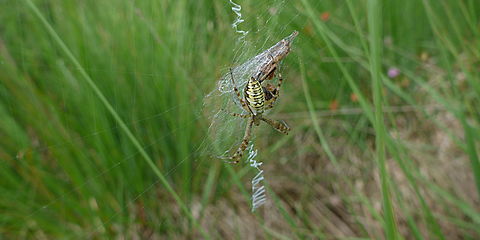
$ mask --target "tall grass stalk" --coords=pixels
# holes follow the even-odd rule
[[[308,84],[306,81],[304,65],[299,56],[300,72],[301,72],[302,84],[303,90],[309,113],[312,120],[313,126],[319,139],[321,145],[330,160],[335,166],[337,169],[338,167],[338,162],[335,156],[332,152],[330,147],[320,127],[320,123],[314,110],[315,109],[309,90]]]
[[[382,8],[381,1],[377,0],[369,0],[367,8],[368,14],[368,20],[370,43],[370,71],[372,78],[372,87],[375,112],[375,125],[374,123],[376,138],[376,157],[378,162],[383,200],[383,208],[386,236],[387,239],[397,239],[397,235],[398,233],[396,225],[392,202],[390,195],[389,176],[386,164],[385,148],[386,132],[383,115],[383,99],[381,70],[383,38],[382,37]]]

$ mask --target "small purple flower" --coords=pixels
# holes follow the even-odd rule
[[[388,77],[393,78],[397,77],[400,73],[400,70],[398,68],[394,67],[390,67],[388,70]]]

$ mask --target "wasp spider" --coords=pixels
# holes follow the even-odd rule
[[[247,114],[229,113],[233,116],[248,119],[247,125],[243,139],[240,145],[233,156],[226,158],[232,160],[230,163],[238,163],[249,143],[251,137],[251,133],[253,125],[258,126],[262,120],[267,123],[280,132],[286,134],[290,131],[290,128],[283,122],[265,118],[263,115],[264,111],[272,108],[278,97],[280,89],[283,79],[280,74],[278,75],[279,79],[276,87],[269,84],[266,87],[262,86],[259,80],[262,74],[258,74],[257,77],[251,77],[244,89],[243,99],[235,84],[232,71],[230,69],[230,73],[234,91],[243,109],[246,110]]]

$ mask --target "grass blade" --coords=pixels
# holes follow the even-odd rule
[[[375,111],[375,125],[374,123],[376,138],[376,156],[379,167],[383,200],[384,221],[386,229],[386,239],[397,239],[397,230],[390,193],[389,180],[389,176],[386,165],[385,148],[386,132],[383,115],[383,110],[381,66],[382,48],[382,24],[381,3],[377,0],[368,0],[368,20],[370,43],[370,68],[372,79],[373,98]]]

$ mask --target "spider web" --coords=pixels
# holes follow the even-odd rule
[[[236,86],[243,99],[243,90],[250,78],[257,75],[266,65],[271,64],[273,60],[273,56],[283,55],[284,52],[288,52],[292,42],[298,33],[294,32],[291,34],[279,39],[277,43],[238,65],[228,69],[217,82],[216,88],[205,97],[204,104],[206,111],[210,116],[211,122],[208,132],[215,147],[217,157],[222,158],[227,157],[235,147],[243,138],[243,132],[246,127],[246,120],[234,116],[230,113],[249,114],[246,110],[242,108],[238,98],[234,90]],[[247,32],[238,30],[237,22],[243,22],[237,19],[233,25],[236,31],[243,35],[238,38],[243,48],[249,48],[249,42],[243,40]],[[279,82],[277,77],[272,80],[268,80],[268,84],[275,85]],[[241,52],[242,48],[238,48],[236,55],[245,56],[244,52]],[[237,140],[230,138],[239,136]],[[285,41],[290,44],[285,45]],[[269,114],[267,110],[264,114]],[[254,138],[252,132],[252,139]]]
[[[242,106],[234,89],[235,86],[243,99],[243,90],[251,77],[260,77],[259,73],[269,74],[263,71],[265,66],[270,66],[277,56],[284,56],[284,54],[289,52],[292,42],[298,33],[294,32],[289,35],[282,31],[275,35],[275,39],[270,39],[264,35],[265,29],[252,32],[260,37],[266,37],[260,49],[257,48],[257,44],[250,42],[247,37],[250,30],[239,30],[239,24],[244,22],[241,11],[241,6],[229,0],[232,5],[232,10],[237,16],[232,25],[233,29],[240,35],[237,41],[237,46],[234,50],[235,56],[233,61],[234,65],[226,69],[216,83],[216,88],[205,97],[204,102],[204,106],[207,116],[210,116],[211,123],[208,130],[212,149],[209,151],[214,158],[228,158],[236,151],[242,141],[245,134],[247,120],[234,116],[230,113],[249,114]],[[252,213],[265,204],[267,200],[265,187],[262,182],[265,181],[264,172],[261,168],[263,162],[256,159],[259,150],[254,148],[255,130],[254,126],[250,134],[249,145],[244,153],[245,162],[256,172],[251,182],[251,207]],[[278,85],[278,77],[272,80],[268,80],[268,84],[274,85]],[[272,40],[276,42],[270,48],[266,43]],[[269,11],[269,14],[274,15],[277,11]],[[280,71],[280,66],[277,66],[277,75]],[[284,2],[282,1],[279,6],[283,6]]]

